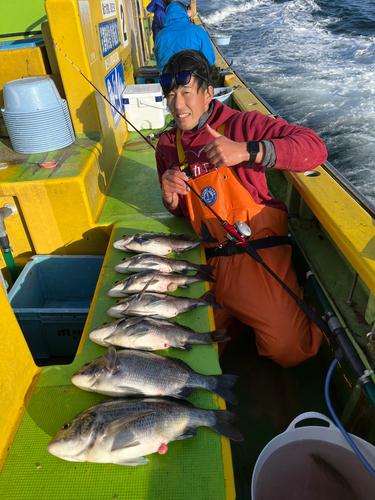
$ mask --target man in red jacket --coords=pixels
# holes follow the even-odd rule
[[[163,202],[169,212],[177,216],[185,216],[199,235],[203,220],[219,244],[225,244],[227,231],[186,185],[185,180],[197,191],[221,218],[233,225],[237,221],[245,222],[251,229],[251,241],[258,240],[258,252],[266,264],[302,299],[302,294],[291,261],[291,247],[286,244],[270,247],[264,243],[268,237],[284,237],[287,233],[287,209],[283,202],[273,199],[269,194],[265,174],[266,167],[301,172],[313,169],[325,161],[327,157],[325,145],[312,130],[289,124],[281,119],[274,119],[257,112],[238,112],[213,99],[209,62],[197,51],[185,50],[174,55],[167,63],[160,80],[169,107],[177,126],[160,137],[156,157]],[[214,288],[217,300],[224,309],[215,312],[216,328],[229,328],[235,324],[251,326],[255,332],[257,348],[260,355],[266,356],[285,367],[296,365],[317,353],[322,339],[322,332],[303,312],[292,298],[261,265],[246,254],[237,252],[238,247],[231,246],[232,251],[228,252],[219,247],[207,249],[210,265],[216,266]],[[283,238],[273,238],[267,241],[279,241]]]

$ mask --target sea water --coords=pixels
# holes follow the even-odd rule
[[[375,480],[363,465],[357,456],[351,451],[337,445],[318,440],[307,439],[293,442],[279,448],[267,458],[259,474],[253,500],[375,500]]]
[[[197,8],[209,33],[232,35],[230,45],[220,47],[228,62],[233,59],[233,67],[271,106],[283,118],[289,122],[312,128],[326,143],[329,155],[328,160],[366,196],[375,204],[375,0],[197,0]]]

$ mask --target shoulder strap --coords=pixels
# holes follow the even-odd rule
[[[217,129],[217,133],[218,131],[221,135],[225,135],[225,121],[224,123],[220,125]]]
[[[180,165],[181,164],[185,163],[186,159],[186,157],[180,140],[181,136],[181,130],[178,128],[177,127],[176,140],[177,149],[179,161]]]
[[[176,141],[178,156],[180,164],[182,164],[186,162],[186,157],[180,140],[181,136],[181,131],[178,127],[177,130],[176,137]],[[217,130],[221,135],[225,135],[225,121],[224,123],[220,125],[217,129]]]

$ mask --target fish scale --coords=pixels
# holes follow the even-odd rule
[[[178,287],[189,288],[189,285],[201,281],[216,283],[216,281],[211,277],[203,273],[199,272],[194,275],[186,276],[186,275],[155,272],[146,272],[138,273],[132,275],[120,281],[116,281],[113,287],[108,290],[107,295],[111,297],[123,297],[132,294],[140,293],[144,290],[146,285],[149,292],[155,292],[162,293],[168,291],[175,291]]]
[[[238,404],[230,389],[236,381],[238,377],[234,375],[203,375],[196,372],[181,360],[167,356],[162,356],[145,351],[127,350],[116,351],[114,347],[109,347],[105,355],[85,364],[81,369],[72,376],[72,383],[83,390],[119,397],[124,396],[142,395],[153,396],[170,396],[181,399],[187,399],[195,389],[206,389],[222,397],[233,404]]]
[[[199,306],[209,306],[223,309],[216,301],[214,291],[210,290],[201,297],[197,299],[189,299],[189,298],[145,292],[139,295],[135,295],[125,299],[117,301],[114,306],[110,307],[107,311],[108,316],[116,318],[120,318],[126,316],[151,316],[158,319],[166,319],[174,317],[181,313],[197,308]]]
[[[89,334],[89,338],[100,345],[107,346],[114,346],[152,351],[174,347],[191,350],[191,345],[208,344],[227,341],[231,339],[226,334],[226,329],[221,329],[205,333],[198,333],[190,328],[182,326],[175,322],[167,320],[154,319],[149,317],[130,317],[126,318],[122,318],[110,324],[107,323],[93,330]]]
[[[115,271],[121,273],[135,273],[147,271],[156,271],[166,273],[176,272],[175,273],[185,274],[189,271],[198,271],[211,276],[215,267],[213,266],[192,263],[186,260],[179,260],[150,253],[144,253],[123,259],[121,262],[114,267]]]
[[[190,236],[180,235],[170,235],[162,233],[139,233],[123,237],[122,239],[116,240],[113,244],[114,248],[124,251],[132,251],[138,253],[151,253],[163,256],[173,252],[179,255],[180,254],[194,248],[202,243],[217,243],[217,241],[210,233],[206,225],[202,221],[202,231],[198,238],[191,240]]]
[[[71,421],[61,427],[49,444],[47,448],[50,453],[65,460],[82,462],[111,463],[122,465],[143,465],[150,461],[143,456],[158,452],[163,455],[167,450],[167,444],[172,441],[185,439],[194,436],[197,432],[198,427],[205,426],[231,439],[238,441],[244,440],[241,434],[233,425],[238,418],[232,413],[225,410],[208,410],[196,408],[190,403],[182,403],[159,398],[144,398],[142,399],[121,399],[106,401],[81,412]]]

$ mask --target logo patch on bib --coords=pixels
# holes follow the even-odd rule
[[[201,196],[207,204],[208,206],[212,206],[217,200],[217,194],[214,188],[213,188],[209,186],[203,189],[201,193]]]

